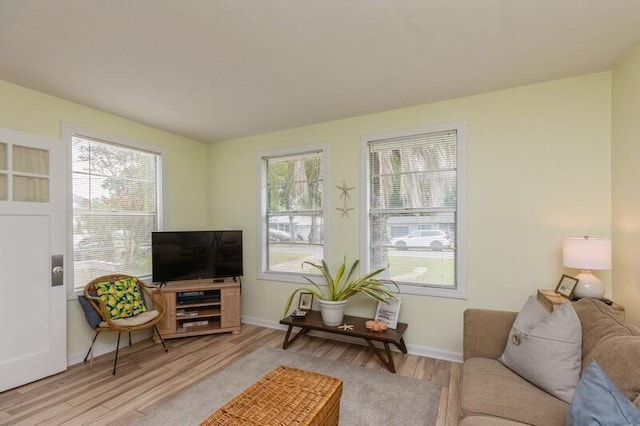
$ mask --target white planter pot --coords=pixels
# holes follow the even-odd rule
[[[342,323],[347,302],[346,300],[342,301],[333,301],[317,300],[320,305],[320,309],[323,322],[326,326],[337,326],[342,324]]]

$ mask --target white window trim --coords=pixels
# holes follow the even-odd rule
[[[165,182],[166,158],[166,150],[162,147],[139,142],[135,140],[90,129],[66,122],[61,122],[61,138],[65,146],[65,154],[67,161],[66,181],[68,197],[66,201],[71,213],[67,215],[67,234],[65,271],[67,286],[67,300],[75,299],[83,291],[74,289],[74,272],[71,266],[71,259],[73,255],[73,215],[72,166],[71,161],[72,139],[74,135],[84,136],[88,138],[104,141],[113,144],[148,152],[159,155],[161,159],[159,166],[159,174],[161,181],[161,185],[157,195],[159,230],[164,230],[166,221],[165,196],[166,186]],[[144,281],[151,283],[151,275],[147,276],[137,277]]]
[[[323,180],[322,184],[323,198],[323,224],[324,233],[323,258],[327,260],[330,235],[330,220],[328,212],[329,152],[329,147],[327,143],[315,144],[257,152],[258,188],[258,201],[259,211],[257,227],[258,233],[258,266],[257,277],[262,280],[301,284],[309,284],[302,276],[316,275],[307,273],[296,273],[274,272],[267,271],[267,263],[266,242],[267,228],[266,219],[267,211],[266,188],[266,175],[267,171],[263,157],[273,157],[298,155],[316,151],[322,152],[323,170]]]
[[[360,246],[360,257],[363,270],[370,271],[369,248],[370,244],[369,215],[370,211],[369,194],[370,187],[369,182],[369,152],[368,143],[377,140],[409,136],[422,133],[432,133],[450,130],[457,130],[457,178],[458,184],[457,189],[456,238],[456,289],[430,286],[399,285],[401,294],[409,294],[459,299],[466,299],[466,256],[467,246],[466,191],[467,182],[466,177],[466,147],[467,143],[466,126],[464,122],[452,122],[367,135],[361,137],[361,161],[363,165],[361,169],[361,202],[360,233],[361,237]]]

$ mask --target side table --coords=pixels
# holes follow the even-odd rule
[[[557,293],[553,290],[545,289],[537,289],[537,299],[545,308],[551,312],[557,307],[563,303],[570,300],[564,296]],[[625,319],[625,309],[623,306],[613,302],[610,306],[621,318]]]
[[[311,311],[307,313],[306,317],[300,319],[289,316],[280,320],[280,324],[287,325],[288,327],[283,344],[283,349],[286,349],[299,338],[307,333],[311,330],[335,334],[363,338],[373,352],[390,372],[395,373],[396,371],[394,362],[390,347],[390,343],[397,347],[402,353],[407,354],[407,349],[403,337],[404,333],[408,327],[407,323],[398,322],[395,329],[388,328],[384,331],[373,331],[366,329],[366,324],[367,318],[345,315],[344,318],[344,323],[353,325],[353,329],[347,330],[336,327],[332,327],[324,325],[319,311]],[[380,350],[374,345],[373,341],[382,343],[384,351]],[[295,326],[301,329],[291,338],[291,332]]]

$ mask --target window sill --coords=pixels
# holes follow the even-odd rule
[[[398,285],[400,289],[400,294],[427,296],[466,300],[466,293],[465,289],[459,287],[457,288],[435,287],[415,285],[404,285],[399,283]]]
[[[311,285],[303,276],[308,276],[317,280],[319,285],[323,283],[322,276],[315,274],[308,274],[273,272],[263,272],[258,273],[258,280],[271,281],[276,281],[278,282],[307,285]]]

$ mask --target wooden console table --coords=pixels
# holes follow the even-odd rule
[[[384,331],[373,331],[366,329],[365,324],[369,319],[355,316],[344,315],[343,323],[353,325],[353,330],[348,331],[334,326],[330,327],[323,324],[320,311],[308,311],[306,318],[294,318],[290,316],[280,320],[280,324],[289,325],[283,343],[283,349],[286,349],[300,337],[312,330],[354,337],[362,338],[390,372],[395,373],[395,366],[389,344],[395,345],[402,353],[407,354],[407,349],[403,337],[403,335],[409,324],[398,322],[395,330],[393,329],[388,329]],[[381,342],[384,349],[384,356],[381,350],[374,345],[374,341]],[[291,334],[293,327],[298,327],[301,329],[291,338]]]

